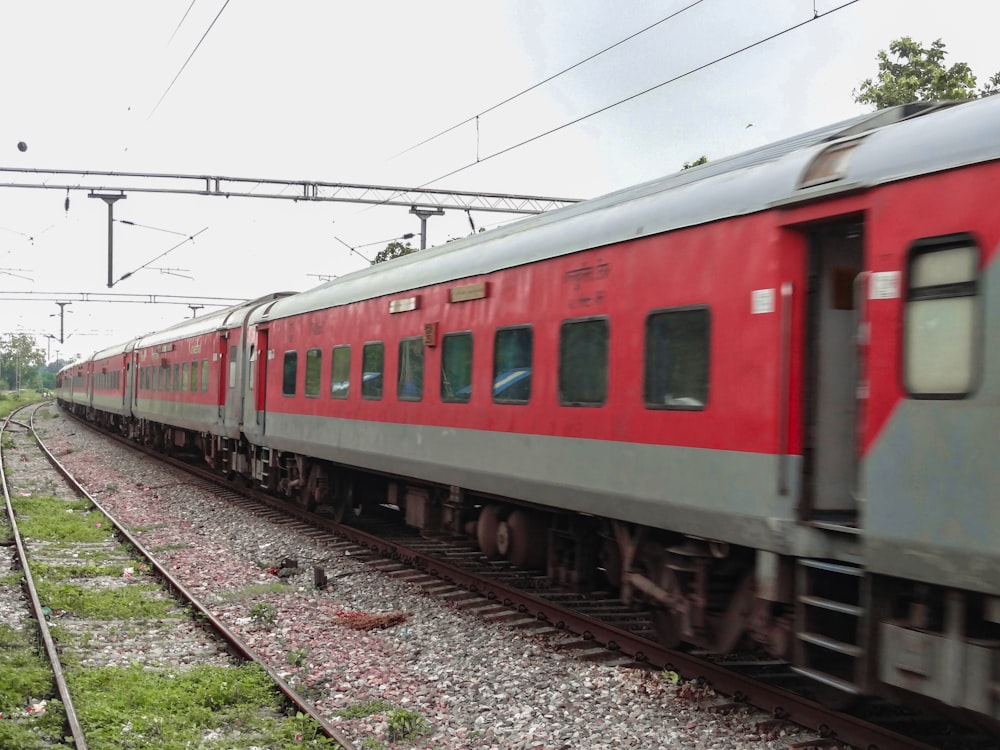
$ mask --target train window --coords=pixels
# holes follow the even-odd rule
[[[494,343],[493,402],[508,404],[527,404],[531,395],[533,331],[529,326],[498,329],[495,334]]]
[[[710,318],[708,308],[687,308],[653,312],[646,318],[645,352],[644,401],[648,408],[687,410],[703,410],[707,402],[709,382]]]
[[[364,345],[363,350],[362,377],[362,398],[377,400],[382,398],[382,389],[384,365],[384,342],[372,342]]]
[[[342,345],[333,347],[332,355],[331,397],[337,399],[346,399],[349,394],[351,349],[349,345]]]
[[[201,360],[201,366],[200,389],[202,393],[207,393],[209,389],[209,360],[206,358]]]
[[[191,362],[190,367],[190,392],[194,393],[199,390],[199,362],[196,360]]]
[[[399,349],[397,387],[397,398],[401,400],[414,401],[421,401],[423,388],[424,348],[423,340],[420,336],[401,340],[399,344]]]
[[[904,385],[914,398],[964,398],[974,390],[980,365],[978,282],[978,249],[970,235],[952,235],[919,241],[912,247],[909,262],[904,331],[903,364]]]
[[[171,368],[169,364],[166,365],[164,365],[164,380],[163,391],[171,391]]]
[[[440,394],[442,401],[451,402],[468,402],[471,396],[472,358],[472,333],[450,333],[443,336],[442,341],[442,356]]]
[[[238,354],[236,346],[229,346],[229,363],[228,386],[230,389],[235,388],[237,372],[237,354]]]
[[[318,397],[320,392],[322,360],[321,350],[318,348],[307,349],[306,356],[305,389],[304,388],[305,396],[310,397]]]
[[[172,390],[177,392],[180,388],[180,363],[173,363],[172,382]]]
[[[609,326],[606,318],[582,319],[563,322],[560,330],[558,388],[560,404],[567,406],[588,406],[603,405],[607,395]]]
[[[283,396],[295,396],[297,383],[297,351],[285,351],[283,359],[282,392]]]
[[[187,391],[189,387],[189,363],[186,361],[182,363],[181,370],[181,379],[180,390]]]

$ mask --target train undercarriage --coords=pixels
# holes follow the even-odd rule
[[[791,663],[796,671],[815,682],[817,698],[844,706],[862,695],[879,695],[897,703],[922,704],[995,731],[1000,730],[1000,598],[870,574],[861,567],[837,561],[798,558],[625,522],[532,506],[505,498],[478,496],[459,487],[418,483],[251,444],[246,441],[94,412],[83,415],[102,427],[167,453],[202,456],[209,466],[232,479],[265,489],[339,521],[375,505],[397,509],[408,524],[426,535],[463,535],[474,539],[485,556],[526,569],[542,570],[554,582],[578,591],[613,590],[625,605],[651,613],[658,640],[665,645],[722,654],[751,649]]]

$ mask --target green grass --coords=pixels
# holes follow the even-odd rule
[[[31,569],[33,576],[41,580],[48,580],[52,581],[79,578],[89,578],[105,576],[121,577],[124,567],[135,567],[136,563],[123,564],[119,562],[110,563],[90,562],[63,565],[38,562],[31,562]]]
[[[372,715],[385,713],[392,708],[392,704],[386,701],[379,699],[372,699],[353,703],[349,706],[336,712],[336,715],[346,719],[363,718]]]
[[[65,719],[61,704],[53,700],[54,686],[52,674],[47,661],[36,649],[37,635],[33,630],[15,630],[6,624],[0,624],[0,713],[4,718],[0,720],[0,748],[23,748],[33,750],[37,748],[66,747],[59,743]],[[24,715],[24,709],[40,700],[47,700],[46,713],[29,716]]]
[[[238,668],[196,667],[188,671],[171,673],[144,670],[140,665],[124,668],[106,668],[82,670],[71,675],[69,681],[90,748],[97,750],[127,747],[131,750],[181,750],[185,748],[238,748],[263,747],[281,750],[296,748],[336,748],[337,744],[322,735],[316,725],[303,716],[284,716],[284,700],[260,666],[249,664]],[[208,739],[216,730],[222,734],[216,740]]]
[[[100,619],[162,618],[178,606],[173,600],[154,598],[150,595],[161,590],[156,584],[131,584],[103,590],[92,590],[76,584],[43,580],[38,580],[36,585],[41,602],[50,608],[64,610],[77,616]]]
[[[25,498],[21,497],[12,500],[22,535],[35,539],[52,541],[101,542],[111,537],[113,529],[107,517],[97,511],[87,512],[92,506],[88,500],[67,501],[58,498],[33,496]]]
[[[0,393],[0,417],[6,416],[16,409],[27,404],[43,400],[40,394],[32,390],[21,389],[19,396],[12,393]]]

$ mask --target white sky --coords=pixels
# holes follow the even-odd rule
[[[947,44],[948,64],[965,60],[982,83],[1000,68],[995,36],[1000,5],[982,0],[863,0],[832,13],[849,0],[709,0],[479,119],[434,142],[394,158],[402,150],[491,106],[686,6],[693,0],[503,0],[496,2],[387,0],[380,2],[227,0],[95,0],[39,0],[6,4],[0,34],[1,166],[75,170],[155,172],[416,186],[669,79],[819,14],[804,27],[558,132],[430,185],[435,188],[586,198],[671,173],[703,154],[715,159],[859,114],[851,91],[876,72],[876,52],[905,34],[927,45],[939,37]],[[190,235],[208,229],[151,266],[182,270],[194,280],[146,269],[107,290],[106,204],[76,191],[64,212],[65,192],[0,188],[0,292],[107,292],[248,298],[279,290],[303,290],[321,282],[313,274],[343,274],[367,265],[336,239],[356,247],[419,231],[419,221],[404,208],[132,193],[115,207],[115,218]],[[60,332],[55,303],[0,301],[0,333],[30,332],[54,358],[84,354],[191,315],[185,306],[76,303],[67,308],[65,344],[44,338]],[[183,239],[179,235],[115,224],[115,277],[137,268]],[[429,220],[429,245],[469,233],[463,211]],[[477,228],[516,218],[501,214],[473,213]],[[222,13],[174,84],[167,88],[223,7]],[[360,248],[371,258],[385,243]]]

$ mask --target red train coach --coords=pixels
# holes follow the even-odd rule
[[[168,450],[194,448],[203,451],[209,463],[221,469],[235,459],[234,444],[239,442],[242,413],[242,387],[246,359],[242,354],[246,318],[250,311],[288,293],[273,294],[184,321],[166,330],[145,336],[135,342],[134,359],[138,374],[133,392],[134,434],[141,441]]]
[[[1000,96],[956,105],[910,105],[866,116],[352,274],[308,292],[246,307],[240,347],[228,356],[241,374],[239,402],[205,404],[204,418],[183,422],[173,394],[142,418],[203,432],[209,462],[338,515],[372,502],[399,506],[410,524],[430,532],[471,533],[485,553],[584,587],[606,578],[628,603],[653,609],[661,639],[723,652],[750,641],[786,659],[818,685],[846,696],[911,692],[963,711],[1000,719],[994,687],[1000,677],[1000,553],[996,549],[1000,367],[996,347],[1000,168]],[[141,341],[150,363],[174,368],[163,345],[190,346],[197,336],[176,329]]]
[[[1000,613],[1000,567],[992,503],[1000,463],[989,425],[996,425],[997,363],[985,336],[997,313],[986,296],[1000,234],[996,187],[1000,169],[1000,98],[955,106],[914,106],[890,110],[395,261],[254,311],[249,326],[256,343],[254,420],[243,425],[263,483],[343,512],[360,468],[387,476],[387,497],[419,528],[474,531],[484,552],[524,565],[544,565],[553,577],[582,581],[602,567],[627,599],[655,607],[663,639],[724,651],[747,637],[794,662],[802,673],[846,695],[907,689],[962,708],[998,716],[986,676],[965,685],[940,655],[951,649],[976,663],[982,634],[996,632]],[[926,664],[920,675],[908,667],[918,652]]]

